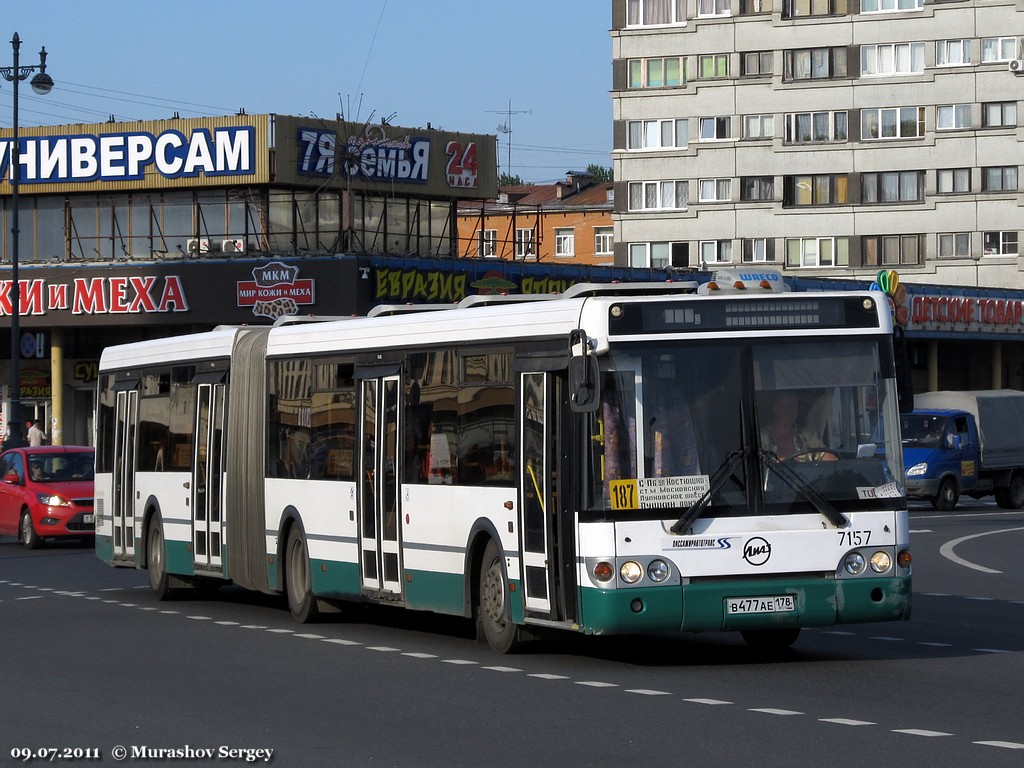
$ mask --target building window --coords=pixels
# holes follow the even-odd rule
[[[774,116],[769,114],[763,115],[748,115],[744,116],[744,139],[768,139],[774,137]]]
[[[820,238],[798,238],[786,240],[786,266],[800,268],[849,266],[849,243],[848,238],[822,237]]]
[[[699,202],[725,202],[731,200],[731,179],[725,178],[719,179],[701,179],[699,182]]]
[[[634,150],[642,150],[672,148],[684,148],[688,146],[689,133],[688,129],[689,121],[685,119],[666,119],[664,120],[639,120],[627,122],[627,149]]]
[[[970,233],[962,232],[956,233],[938,233],[938,258],[968,258],[971,254],[971,237]]]
[[[731,0],[697,0],[698,17],[721,16],[727,16],[731,15]]]
[[[862,190],[862,202],[866,204],[880,204],[904,202],[923,202],[923,172],[916,171],[865,173],[861,175]]]
[[[651,242],[649,243],[630,243],[628,251],[629,257],[629,266],[636,268],[646,268],[663,269],[670,266],[684,268],[689,266],[688,244],[681,242]]]
[[[861,75],[866,77],[913,74],[918,74],[924,71],[924,62],[925,44],[921,42],[908,43],[865,45],[861,47]]]
[[[773,10],[773,4],[774,0],[740,0],[740,15],[770,14]]]
[[[925,236],[913,234],[909,235],[870,236],[862,237],[862,246],[864,266],[888,266],[921,264],[921,248]]]
[[[783,0],[782,18],[795,18],[819,16],[845,15],[847,11],[847,0]]]
[[[707,54],[698,56],[698,76],[702,79],[711,79],[728,77],[729,71],[729,56],[726,54]]]
[[[688,182],[679,180],[663,181],[629,182],[628,187],[628,210],[632,211],[649,210],[685,210],[688,203]]]
[[[972,64],[971,39],[967,38],[936,40],[935,57],[937,66],[951,66]]]
[[[627,0],[627,26],[658,26],[678,24],[684,24],[686,20],[685,8],[687,0]]]
[[[924,0],[861,0],[861,12],[866,13],[921,10],[923,8]]]
[[[843,78],[847,77],[847,49],[843,47],[829,48],[797,49],[784,51],[783,60],[784,66],[783,81],[791,81]]]
[[[982,187],[984,191],[1015,191],[1018,187],[1017,181],[1018,173],[1018,166],[991,166],[982,169]]]
[[[665,58],[637,59],[629,59],[629,88],[650,88],[669,87],[685,85],[685,59],[681,57],[669,57]]]
[[[1018,41],[1017,37],[988,37],[982,39],[982,62],[986,63],[1010,61],[1017,58],[1018,45]]]
[[[788,144],[837,142],[845,142],[848,138],[848,113],[844,111],[830,112],[791,113],[785,116],[785,133],[784,142]]]
[[[720,116],[716,117],[701,117],[699,123],[700,141],[724,140],[732,138],[731,129],[731,117],[727,116]]]
[[[972,127],[972,104],[952,104],[950,105],[940,105],[936,107],[936,130],[951,130],[968,129]]]
[[[595,227],[595,245],[594,250],[596,256],[612,256],[614,250],[613,231],[613,227]]]
[[[515,234],[515,258],[522,259],[532,258],[536,256],[535,243],[535,233],[533,228],[517,228]]]
[[[774,199],[774,190],[773,177],[769,176],[763,176],[761,177],[745,177],[741,179],[741,188],[740,199],[743,201],[770,201]]]
[[[937,192],[940,194],[950,194],[967,193],[971,191],[970,182],[970,168],[955,168],[953,169],[939,169],[937,172]]]
[[[732,263],[732,240],[699,241],[699,250],[701,262],[701,268],[704,269],[708,264]]]
[[[1018,255],[1018,232],[1014,231],[988,231],[983,233],[983,251],[984,255]]]
[[[848,177],[844,175],[803,175],[784,177],[784,194],[783,207],[789,207],[835,205],[844,205],[849,203],[849,186]]]
[[[774,240],[765,238],[747,238],[742,240],[742,261],[746,263],[761,262],[771,262],[775,261],[774,248]]]
[[[922,137],[924,133],[925,119],[925,107],[902,107],[895,108],[865,109],[861,111],[861,140],[878,140]]]
[[[570,258],[574,256],[574,228],[555,228],[555,256],[559,258]]]
[[[492,258],[497,256],[496,244],[497,242],[497,230],[482,230],[478,232],[478,256]]]
[[[982,122],[985,127],[1017,127],[1017,106],[1015,101],[1009,101],[1007,102],[990,102],[982,104]]]
[[[766,76],[773,74],[773,55],[772,51],[756,51],[741,54],[741,75],[746,76]]]

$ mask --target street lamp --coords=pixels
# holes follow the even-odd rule
[[[38,70],[30,83],[33,90],[40,95],[48,94],[53,86],[53,80],[46,72],[46,55],[45,47],[40,50],[40,63],[36,66],[20,66],[19,61],[20,38],[16,32],[11,41],[13,49],[13,67],[0,67],[0,76],[13,84],[13,136],[9,154],[11,171],[11,246],[11,295],[10,401],[8,419],[12,445],[24,445],[23,428],[21,420],[20,373],[20,290],[18,269],[19,263],[19,193],[20,171],[19,122],[19,83]]]

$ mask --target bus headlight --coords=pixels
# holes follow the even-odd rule
[[[906,475],[909,477],[926,475],[928,471],[928,466],[927,462],[922,462],[912,466],[906,470]]]
[[[643,569],[640,564],[634,561],[627,561],[621,565],[619,570],[620,576],[625,583],[630,584],[636,583],[643,576]]]
[[[671,571],[669,565],[663,560],[659,559],[655,559],[648,565],[647,572],[648,576],[653,582],[660,583],[666,580],[669,576]]]
[[[844,568],[846,572],[852,575],[858,575],[864,572],[867,564],[862,554],[856,551],[848,554],[844,561]]]
[[[892,567],[892,560],[889,554],[884,551],[877,551],[870,557],[870,565],[873,571],[880,574],[886,573]]]

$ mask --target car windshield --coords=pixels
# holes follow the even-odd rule
[[[74,453],[28,454],[29,478],[36,482],[54,483],[84,481],[90,481],[94,479],[94,454],[90,452],[78,452]]]
[[[912,413],[902,417],[901,424],[902,442],[906,447],[929,448],[940,448],[942,437],[946,431],[947,418],[941,416]]]
[[[604,362],[600,391],[602,406],[592,418],[589,463],[590,510],[635,516],[649,509],[661,509],[665,517],[774,514],[818,512],[838,521],[841,512],[898,507],[903,496],[902,454],[897,443],[898,429],[884,427],[898,422],[893,372],[879,341],[852,337],[825,341],[796,339],[693,343],[675,342],[616,346]]]

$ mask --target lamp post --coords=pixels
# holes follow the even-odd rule
[[[0,76],[13,84],[13,137],[9,152],[11,195],[11,281],[10,285],[11,315],[10,383],[8,419],[12,445],[24,445],[23,427],[21,419],[20,374],[20,290],[18,269],[19,265],[19,193],[20,171],[19,122],[19,83],[29,77],[33,72],[37,72],[29,84],[40,95],[48,94],[53,86],[53,80],[46,72],[46,55],[45,47],[40,50],[40,65],[22,66],[19,62],[20,36],[15,32],[11,41],[13,49],[13,67],[0,67]]]

